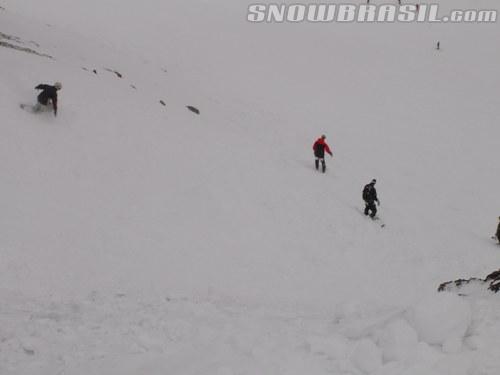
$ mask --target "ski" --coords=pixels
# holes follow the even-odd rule
[[[377,221],[381,228],[385,228],[386,224],[377,216],[373,217],[375,218],[370,218],[374,221]]]
[[[381,228],[385,228],[386,227],[386,223],[382,221],[382,219],[378,216],[376,216],[373,218],[368,215],[365,215],[364,211],[362,209],[358,208],[356,208],[356,212],[357,210],[363,217],[371,219],[371,221],[377,222],[378,226],[379,224]]]

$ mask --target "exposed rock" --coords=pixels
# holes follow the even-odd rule
[[[194,113],[198,115],[200,114],[200,111],[195,107],[191,106],[187,106],[188,109]]]
[[[104,69],[107,71],[113,73],[119,78],[123,78],[123,75],[119,72],[115,70],[107,68]]]
[[[485,279],[476,278],[464,279],[460,279],[443,283],[438,287],[438,292],[447,291],[458,291],[463,292],[467,288],[483,289],[491,291],[495,293],[499,292],[500,288],[500,269],[487,275]],[[463,293],[458,294],[465,295],[470,294],[467,292]]]

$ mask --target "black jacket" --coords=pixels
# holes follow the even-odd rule
[[[47,105],[50,99],[51,101],[53,106],[54,112],[54,114],[57,114],[57,90],[55,86],[44,84],[39,84],[39,85],[34,88],[38,90],[42,90],[42,91],[38,96],[38,102],[43,105]]]
[[[370,183],[370,184],[365,185],[364,189],[363,190],[363,194],[362,196],[364,201],[368,203],[378,202],[378,199],[376,190],[373,184]]]

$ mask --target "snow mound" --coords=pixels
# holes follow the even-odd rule
[[[383,357],[384,361],[403,361],[409,358],[416,350],[418,343],[418,339],[417,332],[410,326],[406,320],[402,319],[398,319],[388,324],[378,337],[378,344],[383,351]]]
[[[352,355],[352,362],[358,369],[367,374],[371,373],[377,370],[382,367],[382,353],[380,349],[372,340],[368,339],[361,339],[358,343]]]
[[[421,341],[433,345],[442,345],[444,351],[453,352],[460,350],[463,339],[472,321],[472,315],[470,303],[456,295],[449,293],[444,293],[437,295],[433,295],[425,299],[419,304],[411,309],[408,314],[408,318],[410,323],[416,331]]]

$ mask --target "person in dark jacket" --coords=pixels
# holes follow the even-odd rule
[[[376,180],[374,178],[371,182],[364,187],[362,197],[365,203],[365,207],[364,214],[369,215],[372,219],[376,217],[377,212],[377,208],[375,202],[379,205],[380,204],[375,187]]]
[[[323,135],[318,139],[317,139],[313,145],[314,155],[316,159],[315,160],[315,166],[317,171],[319,168],[319,163],[321,160],[322,166],[322,172],[325,173],[326,169],[326,165],[324,157],[325,157],[325,152],[329,154],[330,156],[334,156],[333,155],[328,145],[325,140],[327,136]]]
[[[499,219],[499,223],[497,227],[496,234],[496,240],[497,238],[499,245],[500,243],[500,217],[497,219]]]
[[[34,112],[40,112],[44,107],[48,107],[51,103],[54,113],[54,115],[57,116],[58,103],[58,99],[57,92],[62,88],[62,84],[60,82],[56,82],[54,85],[40,84],[34,88],[37,90],[42,90],[40,94],[38,95],[37,99],[38,103],[33,108]]]

